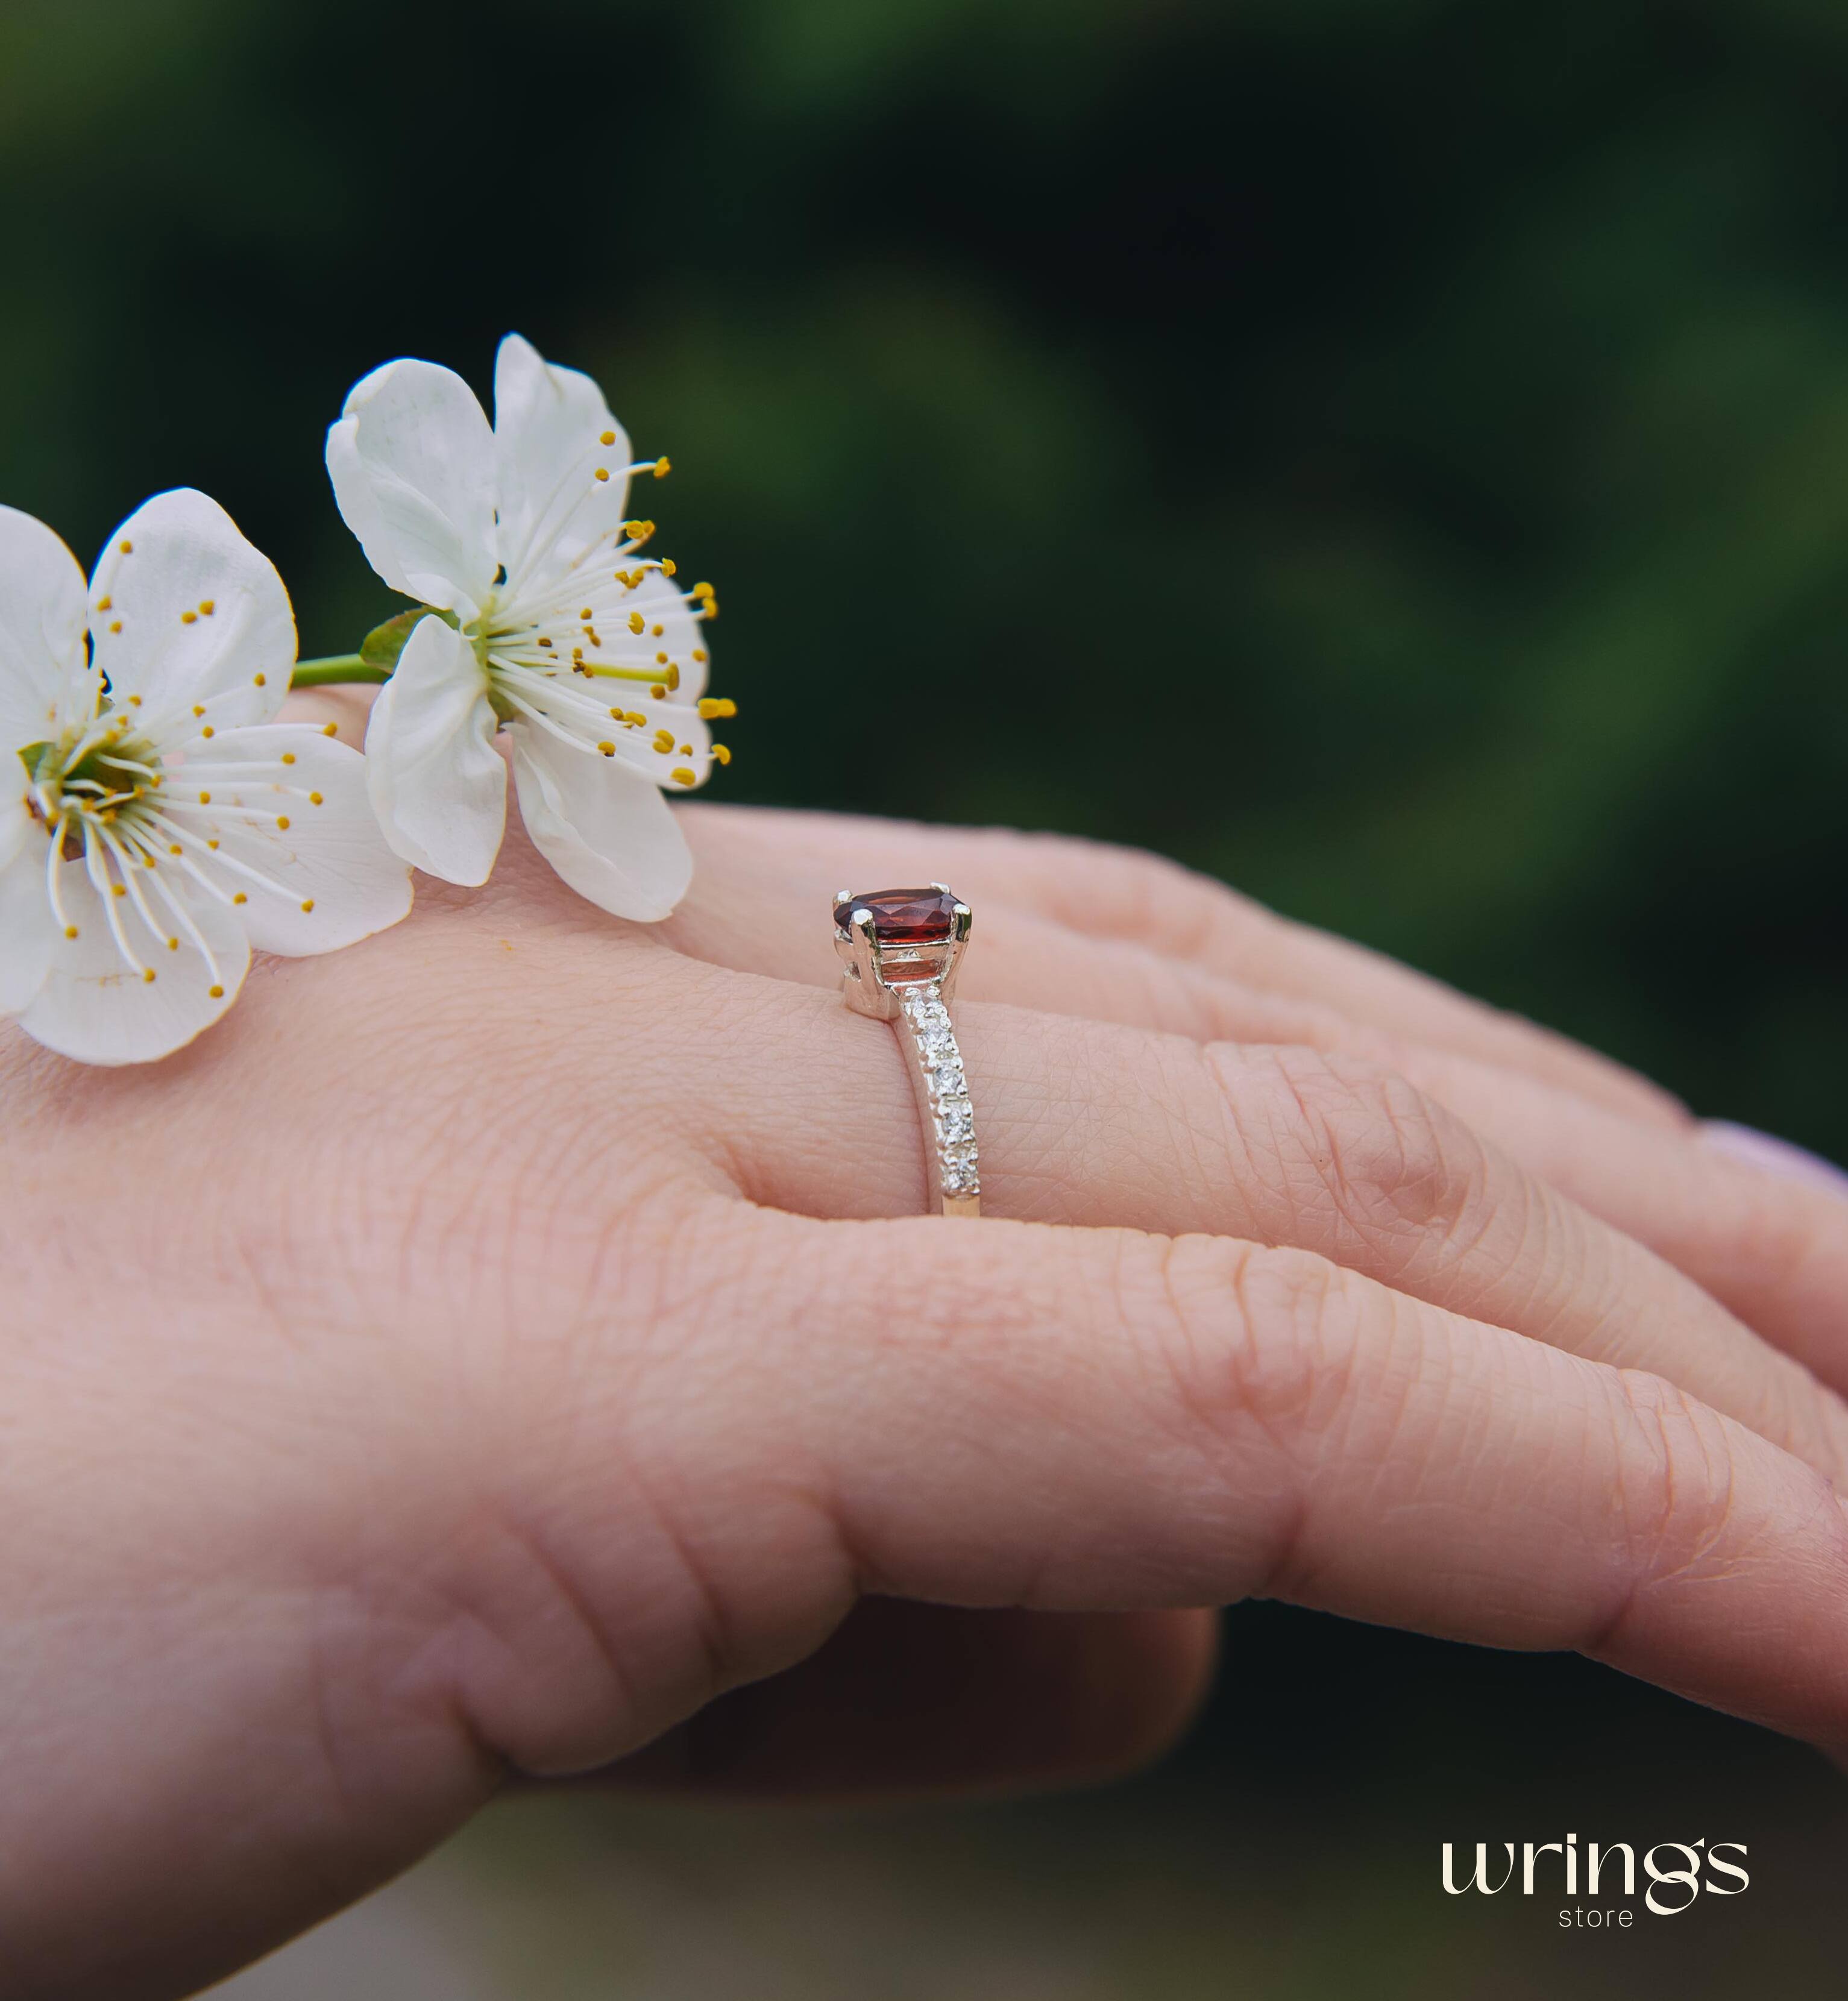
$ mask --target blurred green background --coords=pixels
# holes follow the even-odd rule
[[[1848,822],[1848,5],[1833,0],[6,0],[0,12],[0,497],[53,521],[85,556],[148,491],[188,482],[214,492],[291,580],[308,653],[343,651],[392,604],[337,521],[318,466],[322,433],[354,378],[400,352],[443,360],[482,386],[507,329],[600,377],[643,451],[673,454],[660,545],[722,589],[718,684],[742,704],[724,796],[1060,827],[1150,844],[1615,1051],[1690,1098],[1848,1159],[1848,1067],[1839,1046]],[[1575,1663],[1491,1657],[1260,1607],[1236,1614],[1221,1696],[1188,1749],[1148,1781],[1083,1802],[786,1826],[576,1805],[505,1810],[403,1891],[497,1996],[1053,1996],[1623,1993],[1669,1967],[1683,1994],[1834,1993],[1848,1929],[1825,1896],[1848,1825],[1834,1780],[1794,1749]],[[1561,1939],[1540,1909],[1446,1899],[1435,1885],[1438,1839],[1556,1839],[1566,1826],[1619,1838],[1751,1840],[1753,1890],[1628,1940]],[[360,1954],[339,1991],[410,1995]]]

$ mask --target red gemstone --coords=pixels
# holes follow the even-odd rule
[[[862,910],[870,913],[875,937],[881,945],[908,945],[941,942],[951,938],[955,927],[956,896],[952,893],[931,887],[889,889],[848,896],[834,906],[834,920],[840,930],[850,931],[852,915]]]

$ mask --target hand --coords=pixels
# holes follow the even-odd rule
[[[818,987],[700,961],[744,872],[713,852],[696,905],[666,933],[612,925],[513,846],[486,894],[425,886],[410,923],[348,955],[262,967],[231,1020],[192,1051],[146,1073],[77,1072],[10,1034],[0,1044],[0,1209],[11,1275],[0,1394],[0,1697],[9,1786],[0,1811],[0,1993],[172,1995],[230,1968],[406,1865],[516,1774],[565,1776],[632,1756],[653,1774],[757,1788],[919,1783],[953,1746],[965,1780],[1099,1768],[1151,1749],[1185,1715],[1206,1663],[1198,1606],[1258,1592],[1503,1645],[1572,1647],[1833,1749],[1848,1743],[1848,1554],[1831,1479],[1848,1452],[1839,1398],[1669,1262],[1527,1174],[1391,1070],[1310,1044],[1256,1049],[980,1000],[978,968],[1021,973],[1014,925],[959,845],[943,866],[979,907],[961,1030],[982,1125],[987,1221],[924,1219],[916,1118],[893,1036]],[[1638,1145],[1691,1145],[1661,1101],[1592,1063],[1388,975],[1366,1032],[1406,1037],[1425,1000],[1451,1026],[1400,1051],[1613,1122]],[[1824,1275],[1848,1243],[1848,1204],[1715,1161],[1715,1223],[1735,1233],[1741,1296],[1782,1300],[1776,1249],[1801,1240]],[[873,831],[853,826],[789,920],[827,934],[827,892],[866,872]],[[1204,969],[1179,983],[1206,1033],[1227,987]],[[764,951],[813,957],[802,932],[758,920]],[[728,816],[733,830],[781,841],[792,823]],[[933,1736],[907,1703],[935,1695]]]

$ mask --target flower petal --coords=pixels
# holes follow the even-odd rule
[[[433,616],[419,622],[371,713],[365,759],[370,799],[387,842],[395,854],[428,873],[461,885],[479,886],[490,875],[504,832],[506,767],[492,746],[497,722],[487,698],[485,676],[468,641]]]
[[[234,915],[204,895],[186,898],[187,915],[211,951],[209,960],[183,931],[174,949],[150,936],[145,925],[125,905],[120,917],[137,951],[156,976],[151,983],[125,961],[117,947],[103,904],[81,861],[63,865],[60,893],[67,917],[78,933],[76,939],[56,938],[49,976],[19,1018],[21,1026],[40,1043],[77,1061],[115,1065],[155,1060],[187,1044],[227,1010],[241,988],[249,962],[249,946]]]
[[[87,618],[86,586],[81,567],[67,545],[49,528],[23,512],[0,506],[0,755],[9,760],[19,749],[57,734],[63,725],[77,719],[68,698],[88,680],[84,639]],[[9,785],[16,767],[6,773]]]
[[[312,725],[276,724],[233,732],[214,739],[209,752],[189,757],[185,778],[211,790],[215,806],[260,806],[266,817],[256,823],[228,813],[214,823],[207,813],[188,815],[190,823],[219,842],[217,851],[191,858],[208,877],[248,900],[238,907],[242,925],[253,948],[289,956],[309,955],[346,947],[402,920],[412,903],[410,869],[388,847],[367,795],[366,761],[357,750],[331,740]],[[214,779],[218,767],[242,774],[254,762],[272,763],[287,788],[239,775]]]
[[[631,447],[626,432],[609,411],[602,392],[593,378],[547,363],[523,337],[510,334],[502,342],[496,361],[495,444],[497,465],[499,559],[508,573],[507,598],[515,599],[538,577],[559,573],[591,545],[613,534],[625,517]]]
[[[492,589],[498,561],[494,538],[495,447],[488,421],[473,393],[458,374],[428,362],[402,359],[377,369],[354,387],[328,438],[327,464],[339,511],[378,574],[394,588],[426,604],[472,618]]]
[[[21,803],[0,809],[0,1016],[23,1011],[40,990],[50,966],[58,932],[45,886],[45,834]]]
[[[692,858],[677,820],[656,785],[622,760],[581,752],[524,722],[510,726],[518,798],[527,832],[562,879],[580,895],[615,916],[647,923],[670,916],[691,882]]]
[[[182,743],[197,733],[193,709],[204,707],[214,729],[268,719],[285,698],[296,656],[296,630],[287,593],[272,563],[246,540],[218,503],[193,489],[178,489],[153,497],[120,526],[99,562],[90,591],[95,663],[107,674],[114,699],[136,702],[141,725],[158,743]]]

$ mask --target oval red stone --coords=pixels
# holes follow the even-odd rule
[[[854,913],[864,909],[871,914],[875,937],[882,945],[943,942],[954,931],[956,898],[953,893],[931,887],[889,889],[851,896],[835,905],[834,918],[839,929],[847,931]]]

